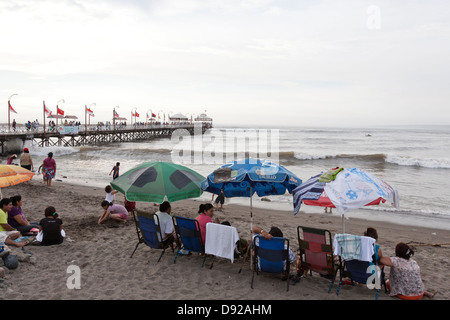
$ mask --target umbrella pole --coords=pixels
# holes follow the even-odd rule
[[[342,214],[342,222],[343,234],[345,234],[345,223],[344,214]]]
[[[250,234],[250,239],[251,243],[253,239],[253,225],[252,208],[252,188],[250,185]],[[250,250],[250,268],[252,271],[253,265],[253,250]]]
[[[252,234],[253,231],[253,225],[252,210],[252,187],[250,187],[250,228]]]

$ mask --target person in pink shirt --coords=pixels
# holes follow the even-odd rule
[[[56,171],[56,163],[54,159],[53,158],[53,154],[51,151],[49,154],[48,152],[48,156],[45,160],[44,158],[43,165],[42,163],[38,170],[39,173],[42,167],[42,171],[44,183],[47,183],[48,186],[51,186],[52,179],[55,177]]]
[[[202,236],[203,244],[205,244],[206,232],[206,224],[209,223],[220,223],[219,219],[217,217],[213,222],[212,218],[214,210],[214,206],[212,204],[208,203],[206,204],[201,204],[198,211],[199,215],[195,218],[199,223],[200,227],[200,231]]]

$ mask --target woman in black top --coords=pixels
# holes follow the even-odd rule
[[[40,226],[39,231],[42,232],[42,238],[41,245],[47,245],[60,244],[63,242],[62,227],[62,220],[58,216],[54,207],[50,206],[45,209],[45,218],[41,220],[39,224]]]

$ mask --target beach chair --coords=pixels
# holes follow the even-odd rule
[[[327,230],[307,227],[303,226],[297,226],[297,233],[299,244],[299,262],[297,266],[297,272],[294,283],[300,280],[301,276],[306,275],[309,270],[311,276],[313,271],[318,273],[322,276],[332,280],[331,281],[328,292],[330,292],[334,283],[338,270],[334,263],[331,233]]]
[[[178,216],[174,216],[173,219],[174,227],[177,237],[178,244],[178,248],[181,248],[190,252],[199,253],[203,255],[203,259],[201,267],[203,268],[206,259],[205,248],[202,238],[200,230],[199,222],[195,219]],[[176,255],[175,253],[174,263],[176,263],[177,258],[180,254],[181,250],[177,250]]]
[[[387,291],[384,270],[377,266],[377,262],[375,256],[375,240],[369,237],[351,235],[347,234],[336,234],[334,242],[335,252],[339,257],[340,271],[340,279],[336,294],[338,295],[344,278],[348,277],[352,285],[356,283],[363,285],[370,289],[375,289],[375,299],[378,300],[381,287],[384,286],[386,294]]]
[[[139,211],[133,210],[133,217],[135,222],[136,230],[138,238],[138,242],[133,252],[129,258],[132,258],[139,245],[142,243],[144,243],[151,248],[156,249],[162,249],[162,251],[157,262],[159,262],[168,247],[171,247],[171,243],[168,242],[164,243],[158,239],[162,239],[161,231],[159,225],[160,225],[158,216],[152,214]]]
[[[212,255],[213,258],[210,267],[212,269],[215,257],[217,257],[231,260],[231,263],[233,263],[235,258],[240,254],[238,247],[240,241],[238,232],[235,227],[216,223],[206,223],[205,250],[206,255]]]
[[[269,240],[266,240],[263,236],[259,235],[254,237],[252,244],[252,247],[254,251],[253,260],[253,268],[251,284],[251,288],[253,289],[254,277],[255,273],[259,274],[259,272],[276,273],[281,273],[286,280],[287,284],[287,291],[289,291],[289,270],[290,266],[289,255],[289,240],[279,237],[273,237]]]

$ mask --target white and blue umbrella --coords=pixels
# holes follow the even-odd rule
[[[328,171],[324,174],[320,174],[313,177],[300,186],[293,190],[293,196],[294,214],[298,214],[302,202],[308,205],[313,205],[327,207],[336,207],[338,211],[342,214],[343,222],[343,231],[345,234],[344,213],[370,205],[375,205],[381,202],[389,201],[394,207],[399,208],[399,200],[398,191],[393,187],[383,180],[361,169],[355,168],[335,168]]]
[[[260,197],[271,195],[282,195],[287,192],[292,193],[292,191],[302,183],[302,180],[286,168],[266,159],[246,158],[245,159],[232,161],[224,165],[210,174],[202,181],[201,186],[202,190],[216,194],[220,194],[223,189],[224,196],[228,198],[235,197],[250,197],[250,207],[251,229],[252,227],[252,197],[255,193]]]

